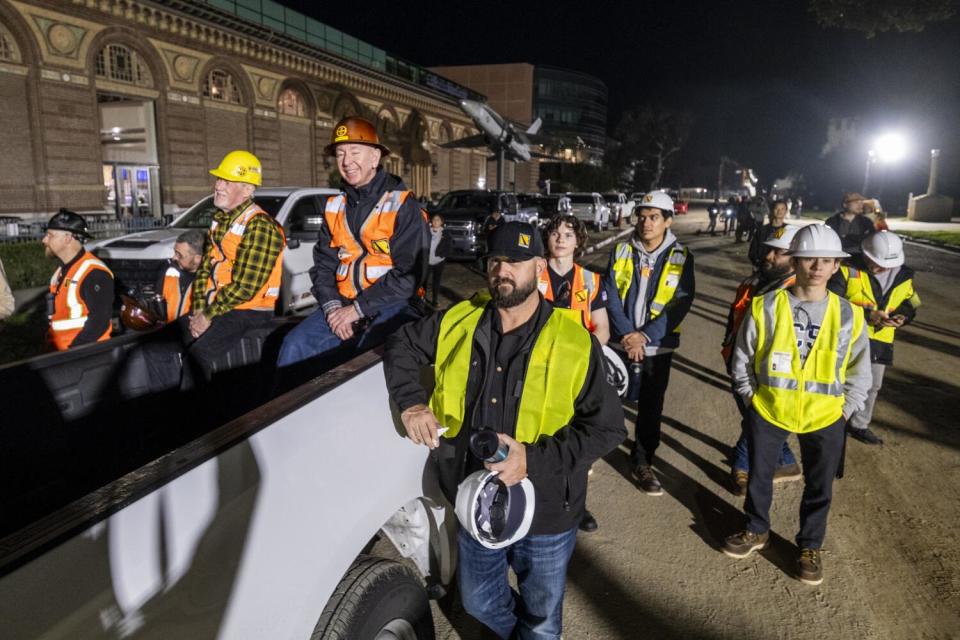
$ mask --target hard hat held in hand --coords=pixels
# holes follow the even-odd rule
[[[602,352],[606,379],[609,384],[614,387],[620,397],[625,397],[628,389],[629,383],[628,373],[623,358],[615,351],[607,345],[602,345]]]
[[[798,231],[794,237],[790,247],[789,256],[800,258],[815,258],[819,257],[830,258],[846,258],[850,255],[843,251],[841,239],[833,229],[823,224],[811,224]]]
[[[390,155],[390,150],[380,142],[375,126],[369,121],[360,117],[353,116],[344,118],[337,123],[332,132],[331,141],[325,148],[326,155],[335,155],[335,149],[338,144],[345,144],[349,143],[373,146],[381,150],[382,156]]]
[[[262,181],[262,169],[261,164],[257,157],[251,153],[243,150],[233,150],[225,156],[218,167],[209,171],[210,175],[232,182],[242,182],[261,187]]]
[[[138,301],[131,297],[126,295],[121,295],[120,321],[127,328],[136,331],[141,331],[153,328],[160,324],[154,314],[143,307]]]
[[[669,195],[662,191],[652,191],[642,196],[636,208],[655,208],[666,212],[672,216],[674,212],[674,201]]]
[[[520,483],[508,487],[498,480],[496,472],[481,470],[470,474],[458,487],[456,498],[456,513],[463,530],[483,546],[490,549],[504,548],[522,539],[529,531],[535,510],[535,495],[532,483],[525,477]]]
[[[884,268],[892,268],[902,266],[904,262],[904,248],[902,239],[894,233],[887,231],[879,231],[865,238],[861,243],[861,247],[863,254],[878,266]]]

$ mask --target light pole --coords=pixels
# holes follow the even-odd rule
[[[869,184],[871,166],[876,160],[875,150],[871,149],[867,153],[867,157],[863,184],[861,192],[866,197]]]
[[[871,165],[878,161],[887,164],[892,164],[901,160],[907,153],[907,144],[904,137],[899,132],[887,132],[875,138],[874,145],[868,151],[862,193],[866,197],[870,181]]]

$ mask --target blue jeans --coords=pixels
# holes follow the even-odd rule
[[[738,394],[734,392],[734,396],[742,417],[741,424],[741,435],[735,444],[734,461],[732,467],[733,470],[741,470],[750,472],[749,455],[748,432],[749,427],[748,423],[749,409],[744,402],[743,398]],[[796,459],[786,439],[784,440],[782,446],[781,452],[776,465],[778,468],[796,463]]]
[[[458,579],[464,610],[502,638],[516,637],[522,639],[559,639],[562,631],[562,606],[566,580],[566,570],[576,542],[576,527],[564,533],[549,535],[529,535],[505,549],[493,550],[484,547],[462,530],[458,531],[459,562]],[[517,577],[519,595],[510,586],[508,580],[508,567],[513,569]]]
[[[284,367],[344,349],[351,348],[358,353],[383,343],[388,335],[404,324],[417,319],[417,315],[406,301],[405,301],[382,308],[359,334],[347,341],[343,341],[333,333],[326,320],[323,310],[319,308],[304,320],[284,338],[277,361],[278,367]]]

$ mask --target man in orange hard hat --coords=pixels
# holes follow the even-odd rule
[[[285,368],[301,362],[313,370],[316,358],[342,348],[360,351],[382,343],[388,333],[419,315],[410,305],[423,278],[429,238],[425,216],[419,202],[399,177],[387,173],[380,164],[381,158],[391,152],[380,142],[374,124],[361,117],[346,117],[337,124],[325,152],[334,156],[343,182],[343,193],[326,199],[324,222],[314,249],[314,265],[310,272],[313,284],[312,291],[320,308],[286,336],[279,354],[278,365]]]

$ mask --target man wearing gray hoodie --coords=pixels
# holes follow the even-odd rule
[[[635,438],[631,456],[633,471],[642,492],[653,496],[663,495],[662,487],[652,469],[655,451],[659,445],[664,397],[668,384],[673,352],[679,345],[679,328],[692,303],[695,287],[693,254],[679,243],[670,229],[674,210],[672,199],[663,191],[652,191],[640,199],[636,229],[628,242],[618,244],[612,252],[604,283],[607,293],[611,335],[610,346],[619,349],[630,365],[631,379],[628,399],[638,401],[638,414],[635,426]]]

